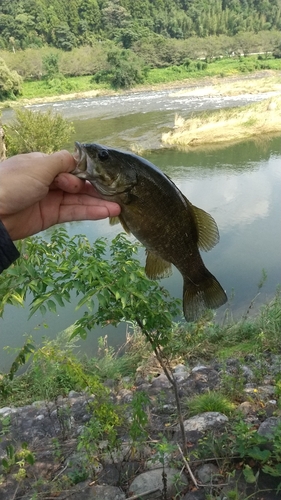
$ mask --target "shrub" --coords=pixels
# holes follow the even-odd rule
[[[18,109],[16,113],[15,119],[11,125],[5,127],[7,144],[7,156],[11,156],[17,154],[37,151],[49,154],[55,151],[60,150],[69,139],[70,135],[73,131],[73,126],[59,114],[52,112],[52,109],[46,112]]]
[[[108,82],[114,89],[123,88],[128,88],[135,84],[144,82],[145,72],[144,62],[129,49],[114,49],[116,50],[109,51],[107,55],[108,69],[99,71],[93,78],[93,82]]]
[[[21,88],[22,80],[16,71],[10,71],[4,60],[0,58],[0,100],[10,99],[14,99],[18,95],[21,93]]]

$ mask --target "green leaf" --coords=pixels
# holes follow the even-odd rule
[[[64,307],[65,305],[63,301],[62,296],[58,294],[53,294],[53,297],[58,303],[61,307]]]
[[[31,465],[34,465],[35,461],[35,457],[34,456],[31,452],[29,453],[25,456],[25,460]]]
[[[56,305],[54,301],[50,299],[47,302],[47,306],[49,310],[50,311],[54,313],[58,312],[57,311]]]
[[[14,446],[10,444],[6,448],[7,457],[11,460],[14,458],[15,454],[15,450]]]
[[[265,462],[270,458],[272,454],[270,450],[262,450],[258,447],[256,446],[249,450],[248,453],[249,457],[253,458],[253,459],[258,461]]]
[[[3,457],[2,462],[3,468],[4,466],[7,470],[8,469],[10,465],[9,464],[8,460],[4,458]]]
[[[97,297],[100,307],[104,308],[108,306],[108,301],[102,293],[98,293],[97,296]]]
[[[249,465],[245,465],[243,469],[243,474],[246,482],[250,484],[252,484],[256,482],[258,478],[259,474],[259,470],[255,475],[253,471],[253,470]]]
[[[22,306],[24,305],[24,301],[22,296],[18,293],[15,291],[10,295],[14,303],[17,303]]]

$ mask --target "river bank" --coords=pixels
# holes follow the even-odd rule
[[[181,95],[187,94],[199,97],[203,95],[217,95],[230,96],[248,93],[255,94],[270,92],[281,92],[281,84],[280,71],[270,70],[264,70],[245,75],[243,74],[223,77],[219,76],[212,77],[204,76],[196,78],[189,78],[173,81],[148,85],[148,84],[137,85],[130,89],[116,91],[108,88],[98,88],[81,91],[59,94],[48,95],[29,98],[22,96],[16,100],[8,100],[0,103],[0,109],[10,107],[29,106],[33,105],[78,99],[94,98],[94,97],[130,94],[136,92],[159,91],[165,89],[180,89]]]
[[[271,500],[276,498],[276,489],[280,481],[280,450],[278,426],[280,422],[280,350],[276,349],[280,342],[280,293],[254,320],[244,317],[238,322],[217,329],[207,318],[198,325],[178,326],[173,329],[171,341],[162,351],[163,361],[167,363],[178,388],[183,417],[184,433],[188,446],[188,463],[181,453],[183,445],[173,388],[141,332],[137,330],[127,338],[126,351],[122,357],[112,351],[105,339],[100,346],[100,356],[83,363],[74,357],[69,340],[70,331],[53,342],[47,342],[37,353],[27,373],[6,383],[6,398],[2,395],[0,456],[2,460],[2,481],[0,499],[47,499],[51,498],[88,500],[92,495],[98,500],[124,500],[134,495],[135,500],[142,498],[170,500],[176,496],[182,500],[214,500],[219,496],[227,499],[244,500],[250,495],[253,500]],[[15,401],[18,396],[26,397],[28,393],[31,399],[20,406]],[[168,482],[163,482],[163,472]]]

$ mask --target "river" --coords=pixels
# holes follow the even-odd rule
[[[206,152],[186,152],[161,148],[160,142],[161,134],[173,125],[175,111],[186,117],[199,110],[240,105],[263,99],[266,95],[248,95],[225,98],[216,96],[186,97],[173,96],[172,92],[166,90],[158,92],[131,93],[127,95],[61,102],[34,106],[34,109],[45,109],[51,106],[73,122],[75,131],[67,148],[73,152],[74,141],[93,141],[129,149],[134,145],[148,150],[144,155],[169,175],[191,202],[212,214],[220,229],[220,243],[209,252],[202,254],[205,264],[221,283],[229,296],[229,303],[216,311],[216,321],[221,321],[229,311],[236,318],[245,313],[253,298],[258,294],[251,312],[257,312],[259,305],[272,298],[280,282],[281,218],[281,144],[280,136],[269,140],[261,139],[254,142],[246,142],[219,150],[211,149]],[[18,347],[24,343],[24,334],[32,334],[36,341],[40,342],[43,336],[54,338],[56,334],[74,322],[77,317],[74,299],[73,304],[59,311],[57,315],[50,313],[43,318],[39,313],[27,321],[28,308],[20,309],[8,306],[0,323],[0,370],[7,370],[14,355],[6,351],[5,346]],[[104,221],[94,222],[85,221],[66,225],[70,234],[86,234],[92,243],[98,236],[114,237],[120,229],[116,226],[112,227]],[[117,328],[97,329],[90,334],[86,341],[80,341],[80,350],[89,354],[96,353],[98,337],[107,333],[111,345],[119,346],[125,339],[125,324]],[[182,278],[175,269],[173,277],[163,280],[163,284],[174,296],[182,297]],[[268,276],[261,290],[257,287],[264,270]],[[11,119],[11,111],[3,111],[3,122]],[[47,330],[43,324],[48,323]],[[143,265],[144,257],[140,256]]]

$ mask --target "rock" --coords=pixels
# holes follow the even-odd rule
[[[120,482],[120,472],[117,467],[113,464],[106,464],[105,466],[99,475],[99,482],[104,483],[108,484],[106,485],[117,486]]]
[[[128,389],[121,389],[118,394],[118,398],[123,404],[126,403],[130,403],[133,399],[133,391],[132,391]]]
[[[126,496],[119,488],[115,486],[105,485],[96,485],[94,486],[86,486],[85,489],[81,490],[76,494],[72,495],[68,491],[68,496],[64,498],[75,500],[125,500]]]
[[[269,417],[271,418],[267,418],[264,422],[263,421],[259,427],[258,431],[257,431],[259,435],[264,436],[269,438],[269,440],[273,437],[274,433],[279,425],[281,424],[281,418],[275,417]]]
[[[178,383],[179,384],[186,380],[189,376],[189,372],[185,371],[180,371],[175,373],[174,372],[174,377]]]
[[[3,417],[9,416],[10,414],[18,412],[17,411],[17,409],[8,407],[4,407],[0,409],[0,416]]]
[[[163,486],[162,467],[158,469],[153,469],[149,471],[143,473],[136,477],[132,482],[130,486],[130,495],[139,495],[146,500],[152,500],[161,499],[162,497]],[[179,484],[175,483],[175,477],[178,477],[180,472],[179,470],[172,468],[165,468],[165,472],[167,484],[167,491],[168,499],[178,494],[184,490],[188,483],[187,479],[185,475],[181,474],[178,483]],[[151,494],[145,495],[145,492],[151,492]]]
[[[199,467],[196,472],[198,479],[202,484],[206,485],[208,483],[212,483],[213,485],[213,479],[217,477],[219,474],[219,470],[217,466],[211,463],[206,463]],[[215,482],[217,482],[216,479]]]
[[[193,368],[193,370],[186,380],[180,385],[180,391],[182,396],[192,397],[196,394],[200,394],[209,390],[214,390],[219,387],[220,379],[218,372],[212,368],[197,366],[195,372]]]
[[[71,399],[77,398],[77,397],[81,396],[81,393],[77,392],[73,390],[71,390],[68,395],[68,398]]]
[[[246,381],[249,381],[254,379],[254,374],[253,372],[248,366],[244,365],[241,368],[243,376],[245,377]]]
[[[203,432],[205,430],[219,426],[228,422],[228,418],[223,414],[219,412],[207,412],[200,414],[190,418],[184,421],[184,427],[186,432],[195,431]],[[178,424],[177,428],[178,432],[180,430]]]
[[[152,388],[161,390],[162,389],[166,389],[171,387],[171,385],[166,376],[163,372],[162,374],[152,380],[151,385]]]
[[[191,371],[193,373],[197,373],[195,372],[205,370],[208,368],[204,365],[198,365],[194,367]]]
[[[174,372],[175,373],[186,372],[187,370],[186,366],[180,363],[181,364],[176,365],[173,370]]]
[[[253,406],[250,402],[246,401],[244,402],[242,402],[237,408],[237,410],[242,412],[245,416],[249,415],[254,411],[254,407]]]
[[[202,490],[197,490],[188,493],[181,499],[184,500],[206,500],[206,495],[204,491]]]

